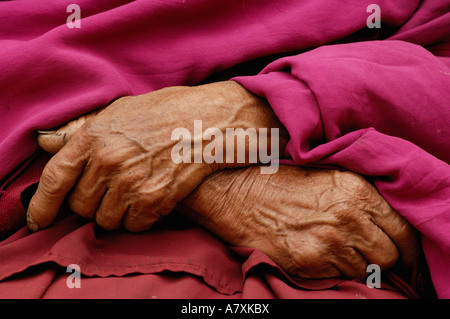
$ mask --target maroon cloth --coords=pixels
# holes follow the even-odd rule
[[[54,226],[32,235],[23,227],[26,202],[32,190],[26,188],[38,181],[40,172],[48,158],[37,154],[36,129],[50,129],[86,112],[106,105],[120,96],[141,94],[171,85],[195,85],[209,81],[257,73],[271,61],[289,55],[306,52],[306,60],[317,53],[309,50],[331,44],[353,42],[368,43],[367,48],[378,45],[376,40],[405,42],[402,62],[408,68],[414,65],[416,49],[408,50],[415,44],[429,51],[427,60],[433,65],[429,74],[439,76],[445,88],[449,62],[449,4],[443,1],[427,0],[380,0],[382,28],[378,30],[366,28],[367,7],[372,1],[347,2],[326,0],[308,1],[297,0],[217,1],[196,0],[179,1],[79,0],[82,19],[81,29],[70,29],[65,25],[69,0],[53,1],[22,0],[0,3],[0,84],[1,115],[0,146],[0,234],[4,240],[0,243],[0,296],[5,297],[126,297],[195,297],[368,298],[416,297],[422,290],[422,277],[417,274],[405,277],[408,284],[392,272],[383,273],[384,290],[369,289],[364,282],[338,280],[298,281],[286,275],[261,252],[230,247],[207,232],[191,224],[176,229],[169,221],[146,233],[135,235],[120,231],[110,233],[99,230],[93,224],[74,216],[64,207]],[[301,99],[279,104],[283,99],[269,101],[280,115],[284,106],[295,114],[298,106],[311,98],[302,73],[293,61],[281,59],[266,70],[268,77],[275,77],[281,95],[296,86]],[[443,256],[448,259],[448,246],[438,247],[437,242],[448,243],[445,231],[426,228],[432,266],[436,274],[446,277],[448,263],[436,259],[441,248]],[[356,136],[374,137],[378,133],[367,127],[348,127],[335,149],[343,151],[328,160],[345,158],[343,145]],[[90,289],[68,289],[65,284],[65,266],[78,262],[84,277],[81,284]],[[339,118],[331,122],[325,138],[316,135],[306,141],[309,148],[337,137],[335,128],[341,128]],[[447,159],[445,151],[414,136],[414,140],[434,157],[431,162]],[[290,142],[289,153],[299,163],[304,163],[303,140],[297,136]],[[430,193],[445,193],[448,188],[440,181],[446,176],[435,171],[436,187]],[[261,83],[265,73],[247,87],[263,95],[269,91]],[[345,61],[354,61],[351,56],[328,64],[330,70],[346,70]],[[288,86],[283,86],[279,76],[291,75],[287,71],[277,69],[280,65],[294,70]],[[389,64],[390,60],[361,64],[367,75],[377,65]],[[328,83],[319,77],[311,89],[325,91]],[[288,130],[295,132],[301,115],[292,117]],[[316,160],[323,161],[319,154],[327,145],[307,154]],[[435,101],[442,92],[431,87],[427,92]],[[339,100],[340,95],[318,96],[319,101]],[[416,199],[409,195],[405,201],[396,203],[412,207]],[[449,290],[445,282],[436,281],[444,297]],[[358,161],[359,169],[375,158],[368,152],[364,162]],[[382,195],[398,199],[399,188]],[[426,78],[418,77],[416,88],[423,89]],[[436,216],[448,223],[448,211]],[[396,185],[409,185],[402,176]],[[395,86],[386,84],[386,92],[392,92]],[[336,76],[335,82],[351,83]],[[392,71],[387,79],[392,79],[398,74]],[[443,105],[442,121],[448,109]],[[373,152],[383,149],[382,142]],[[441,208],[448,198],[441,198]]]
[[[178,216],[172,216],[150,231],[139,234],[134,234],[121,230],[111,232],[100,229],[94,223],[74,215],[65,204],[53,226],[33,234],[24,226],[0,243],[0,294],[0,298],[302,298],[381,298],[385,299],[416,298],[430,293],[422,277],[402,277],[390,271],[382,274],[382,289],[369,288],[364,280],[345,280],[341,279],[309,280],[290,277],[259,250],[231,247],[208,232]],[[10,185],[14,193],[22,193],[22,203],[26,205],[48,157],[45,153],[40,153],[28,167]],[[66,273],[66,266],[76,263],[82,271],[81,289],[67,287],[66,281],[70,273]],[[18,200],[3,203],[3,209],[15,210],[19,204],[21,212],[26,210]]]
[[[331,166],[346,169],[370,178],[378,190],[394,209],[405,218],[420,232],[424,250],[438,295],[444,298],[450,298],[450,275],[447,270],[450,264],[450,77],[441,70],[449,70],[441,60],[422,47],[402,41],[385,40],[323,46],[305,53],[280,59],[270,64],[256,76],[240,77],[235,79],[251,91],[267,99],[278,117],[289,132],[290,138],[286,151],[293,160],[282,161],[298,165]]]

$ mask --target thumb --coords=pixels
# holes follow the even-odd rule
[[[37,130],[38,135],[37,140],[40,147],[45,151],[52,154],[56,154],[71,138],[74,134],[85,122],[94,117],[102,110],[100,109],[87,114],[81,116],[67,123],[56,130],[51,130],[47,131]]]
[[[52,157],[44,168],[36,191],[30,201],[27,212],[27,224],[30,230],[34,231],[49,226],[57,215],[60,207],[66,197],[67,193],[71,190],[76,183],[85,166],[86,162],[85,156],[89,147],[89,142],[85,140],[81,134],[76,134],[61,151],[56,154]]]

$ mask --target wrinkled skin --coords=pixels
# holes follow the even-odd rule
[[[281,165],[277,174],[270,175],[260,175],[257,167],[252,167],[218,172],[208,178],[186,199],[178,207],[179,211],[225,240],[235,245],[261,249],[288,273],[304,278],[322,278],[342,276],[356,278],[367,275],[366,269],[368,264],[377,264],[384,270],[394,265],[399,257],[403,266],[412,267],[417,261],[418,257],[416,232],[404,218],[394,211],[373,186],[361,177],[353,173],[334,170],[315,170]]]
[[[276,174],[262,176],[258,166],[221,170],[217,167],[205,167],[198,164],[200,168],[186,171],[200,175],[188,188],[176,188],[181,193],[172,195],[176,199],[166,208],[166,214],[176,206],[178,212],[185,215],[232,245],[259,248],[290,274],[306,278],[324,278],[341,276],[357,278],[367,275],[366,268],[369,263],[377,264],[383,269],[389,268],[399,260],[403,267],[412,268],[418,261],[418,239],[416,231],[396,212],[388,204],[372,185],[363,178],[353,173],[333,170],[316,170],[282,165]],[[155,203],[147,199],[153,195],[148,192],[136,192],[132,185],[146,185],[145,174],[133,174],[136,178],[129,182],[124,181],[122,175],[141,167],[130,164],[141,163],[142,155],[121,141],[113,150],[123,157],[122,161],[113,161],[102,169],[92,170],[92,177],[83,182],[83,176],[70,194],[69,203],[74,211],[86,217],[94,218],[99,225],[108,229],[118,228],[123,217],[125,228],[134,231],[146,230],[160,216],[152,207]],[[145,103],[145,101],[127,98],[116,105],[112,104],[99,114],[95,112],[75,120],[53,132],[43,132],[38,139],[40,146],[51,153],[63,152],[66,144],[79,136],[79,143],[94,143],[89,141],[92,136],[105,142],[101,135],[92,133],[100,130],[103,134],[112,128],[104,123],[109,118],[101,114],[117,113],[128,103]],[[110,175],[109,183],[119,181],[125,185],[116,187],[112,197],[103,196],[101,201],[93,195],[98,187],[96,181]],[[142,210],[134,212],[131,228],[123,212],[129,190],[133,189],[135,203],[143,202]],[[250,108],[253,116],[258,112],[266,114],[257,120],[271,128],[280,124],[269,119],[275,116],[259,105]],[[130,116],[136,121],[136,117],[131,116],[133,107],[117,117],[119,124]],[[163,180],[172,167],[170,162],[168,167],[161,171],[158,179]],[[157,161],[160,155],[168,162],[163,147],[152,159]],[[108,158],[110,153],[102,152],[93,159]],[[240,107],[242,118],[239,123],[250,123]],[[149,137],[161,143],[162,135],[154,134]],[[134,135],[135,139],[143,140],[146,136]],[[43,196],[33,205],[41,205]],[[61,177],[65,178],[67,172],[61,171]],[[128,135],[127,126],[122,133]],[[163,125],[155,129],[165,130]],[[185,177],[181,173],[176,179]],[[165,94],[176,93],[169,90]],[[182,111],[182,116],[190,116]],[[114,139],[107,142],[117,143]],[[181,98],[190,98],[182,94]],[[144,160],[143,166],[149,163]],[[170,121],[165,124],[170,127]],[[167,196],[167,190],[162,196]]]
[[[255,128],[282,128],[267,103],[253,95],[236,82],[228,81],[193,87],[171,87],[138,96],[131,96],[118,99],[96,115],[91,117],[69,138],[67,133],[57,132],[67,142],[45,167],[37,190],[30,202],[27,214],[28,227],[33,231],[51,224],[67,194],[71,191],[69,203],[73,211],[82,216],[95,219],[98,224],[107,229],[116,229],[122,225],[129,231],[137,232],[149,229],[155,222],[168,213],[183,199],[198,186],[205,177],[222,168],[249,164],[185,163],[175,163],[171,156],[172,147],[179,141],[170,139],[175,128],[189,128],[192,133],[194,120],[202,120],[204,128],[216,127],[225,135],[226,128]],[[281,133],[279,143],[281,155],[287,142],[287,133]],[[53,143],[45,149],[52,150]],[[202,149],[208,144],[203,140]],[[225,155],[225,141],[223,146]]]

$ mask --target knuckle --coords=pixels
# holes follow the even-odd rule
[[[120,162],[116,156],[110,152],[107,152],[103,150],[98,150],[95,155],[95,159],[96,163],[98,166],[103,168],[110,169],[117,167],[120,163]]]
[[[47,166],[43,173],[42,174],[40,180],[40,188],[43,193],[47,195],[52,195],[57,193],[62,189],[63,189],[65,184],[63,179],[60,175],[55,167],[56,166]]]
[[[321,255],[322,247],[320,241],[315,238],[303,239],[299,239],[289,236],[286,241],[287,246],[286,249],[290,256],[290,259],[295,268],[304,271],[309,272],[322,266],[324,260]],[[305,243],[309,242],[310,244]]]
[[[350,203],[344,203],[337,212],[337,216],[339,216],[339,221],[341,225],[345,226],[345,229],[350,230],[354,230],[356,231],[361,228],[362,225],[366,223],[367,217],[365,211],[361,211],[357,206],[349,204]]]
[[[119,223],[110,216],[106,216],[105,214],[97,213],[95,216],[95,220],[96,224],[100,226],[102,228],[108,230],[114,230],[120,227],[120,223]]]
[[[380,256],[377,261],[376,263],[380,266],[381,269],[387,269],[391,267],[397,262],[399,255],[397,250],[393,246],[392,248],[384,249],[384,251],[380,252]]]
[[[370,201],[367,201],[368,211],[367,209],[368,214],[370,214],[374,220],[384,220],[393,218],[396,219],[400,216],[390,205],[380,194],[376,194],[376,196],[373,196]]]
[[[137,168],[135,167],[138,165],[135,156],[139,154],[128,146],[120,144],[117,140],[113,140],[106,138],[102,138],[97,140],[94,144],[92,160],[100,167],[108,169],[113,169],[115,170],[119,168],[123,171],[127,168],[134,172]],[[126,165],[124,164],[129,163]]]
[[[359,253],[352,247],[348,246],[343,246],[345,247],[342,247],[340,254],[347,259],[351,261],[355,261],[358,256]]]
[[[114,179],[117,184],[120,188],[124,194],[128,194],[132,199],[139,198],[143,198],[139,193],[139,186],[144,178],[133,170],[129,169],[127,170],[121,169],[121,171],[114,175]]]
[[[77,196],[70,196],[68,201],[70,209],[77,214],[83,217],[88,218],[92,218],[93,216],[93,211],[89,210],[86,206],[83,200],[81,199]]]
[[[131,218],[133,219],[127,219],[127,220],[124,224],[124,228],[129,231],[134,233],[138,233],[149,229],[150,227],[151,229],[152,224],[147,221],[145,222],[139,218],[137,219]]]
[[[142,203],[132,205],[125,217],[123,222],[124,228],[131,232],[139,232],[147,230],[160,218],[160,214],[149,208],[148,206],[142,205]]]
[[[96,148],[93,154],[93,160],[95,160],[96,164],[101,167],[107,166],[111,166],[113,164],[114,160],[114,156],[107,152],[103,149]]]
[[[83,121],[82,126],[81,124],[78,130],[78,133],[82,135],[83,137],[88,138],[95,135],[96,131],[96,126],[94,122],[93,124],[93,119],[91,118],[85,118],[81,121]]]
[[[76,147],[78,147],[80,150],[83,149],[86,144],[91,144],[94,138],[94,134],[90,124],[87,121],[86,123],[75,131],[74,131],[72,137],[68,140],[67,144],[72,143],[74,143]]]
[[[366,274],[367,263],[356,249],[351,246],[345,246],[340,253],[339,259],[345,260],[345,264],[351,265],[348,271],[350,272],[345,275],[352,278],[360,278],[364,277],[367,273]]]
[[[344,199],[337,201],[330,205],[327,211],[332,214],[335,220],[335,225],[334,229],[328,229],[325,233],[335,232],[333,238],[337,238],[339,235],[338,228],[340,232],[352,230],[357,230],[365,220],[365,215],[364,213],[353,200]]]
[[[335,181],[339,188],[349,195],[355,198],[361,199],[365,199],[369,197],[373,190],[373,186],[361,176],[357,174],[351,172],[345,171],[347,172],[336,171],[334,175]]]
[[[325,255],[330,257],[335,256],[338,252],[342,250],[342,247],[346,247],[350,239],[347,233],[342,231],[343,227],[324,226],[326,227],[322,227],[316,236],[318,240],[322,245],[322,252],[326,253]],[[324,258],[322,253],[318,258]]]

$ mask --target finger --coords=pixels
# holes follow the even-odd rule
[[[123,226],[128,230],[132,232],[141,232],[150,229],[153,225],[161,216],[157,211],[157,209],[151,207],[151,204],[141,201],[131,204],[126,214],[123,219]]]
[[[399,214],[386,202],[381,208],[384,213],[372,215],[373,221],[392,241],[396,246],[398,250],[400,260],[403,266],[410,267],[414,266],[418,262],[419,256],[419,248],[420,246],[418,231],[410,225],[406,219]]]
[[[39,146],[44,150],[50,153],[55,154],[68,142],[73,135],[86,121],[87,117],[86,116],[82,116],[70,122],[56,130],[50,131],[38,131],[38,138],[37,138]]]
[[[322,241],[317,239],[314,235],[308,234],[303,234],[295,236],[288,236],[285,241],[286,244],[290,253],[290,260],[286,262],[280,262],[285,265],[289,273],[294,274],[302,278],[311,278],[315,279],[320,278],[327,278],[340,277],[341,273],[332,261],[333,261],[332,255],[334,251],[330,252],[327,248],[328,246]]]
[[[38,135],[37,140],[40,147],[47,152],[52,154],[56,154],[70,139],[74,135],[76,131],[84,125],[84,123],[98,114],[102,110],[97,110],[90,113],[83,115],[79,117],[74,120],[70,121],[66,124],[55,130],[46,131],[38,130]]]
[[[101,227],[108,230],[113,230],[117,229],[121,226],[123,217],[127,213],[128,207],[128,203],[122,196],[127,192],[121,187],[110,187],[106,192],[95,214],[95,219],[97,224]]]
[[[368,219],[361,227],[361,231],[359,233],[360,237],[354,243],[355,247],[360,251],[369,264],[377,264],[382,269],[387,269],[394,265],[398,259],[399,253],[396,246],[392,240],[388,237],[384,231]]]
[[[72,191],[69,200],[69,205],[75,213],[86,218],[93,218],[95,213],[101,202],[107,189],[107,178],[111,175],[102,171],[95,162],[90,162],[85,167],[83,173],[75,187]]]
[[[142,184],[138,188],[139,190],[135,192],[129,202],[130,203],[129,208],[123,219],[123,226],[128,230],[132,232],[141,232],[150,229],[153,225],[156,222],[164,215],[168,214],[174,207],[167,204],[167,193],[165,189],[159,187],[155,188],[147,182]]]
[[[37,136],[38,145],[45,151],[52,154],[56,154],[66,143],[70,138],[66,132],[59,132],[56,130],[52,131],[38,131],[38,138]]]
[[[300,250],[297,261],[297,272],[301,278],[332,278],[344,276],[348,278],[363,278],[366,274],[366,269],[368,264],[365,258],[354,247],[346,246],[340,241],[334,241],[328,241],[325,245],[325,241],[317,242],[308,242],[306,247]]]
[[[88,144],[81,141],[81,137],[70,141],[61,151],[51,158],[44,169],[36,192],[30,202],[27,213],[27,223],[29,228],[33,231],[49,226],[56,216],[61,205],[70,189],[74,186],[85,165],[85,155],[88,149]]]
[[[123,221],[123,225],[128,231],[135,232],[141,232],[150,229],[159,218],[160,217],[153,214],[149,214],[148,211],[144,211],[140,209],[137,209],[132,206],[131,205],[127,213],[124,217]]]
[[[366,271],[368,264],[367,260],[364,257],[358,250],[353,247],[346,246],[340,248],[341,252],[337,254],[334,263],[335,267],[339,270],[341,274],[348,278],[361,278],[367,275]]]
[[[382,196],[375,187],[366,182],[361,183],[363,177],[345,172],[335,174],[337,184],[344,190],[353,197],[359,198],[360,202],[365,204],[362,209],[371,220],[376,225],[386,234],[397,247],[398,253],[403,266],[412,266],[418,261],[419,251],[419,237],[417,231],[399,214],[393,210],[386,200]]]

